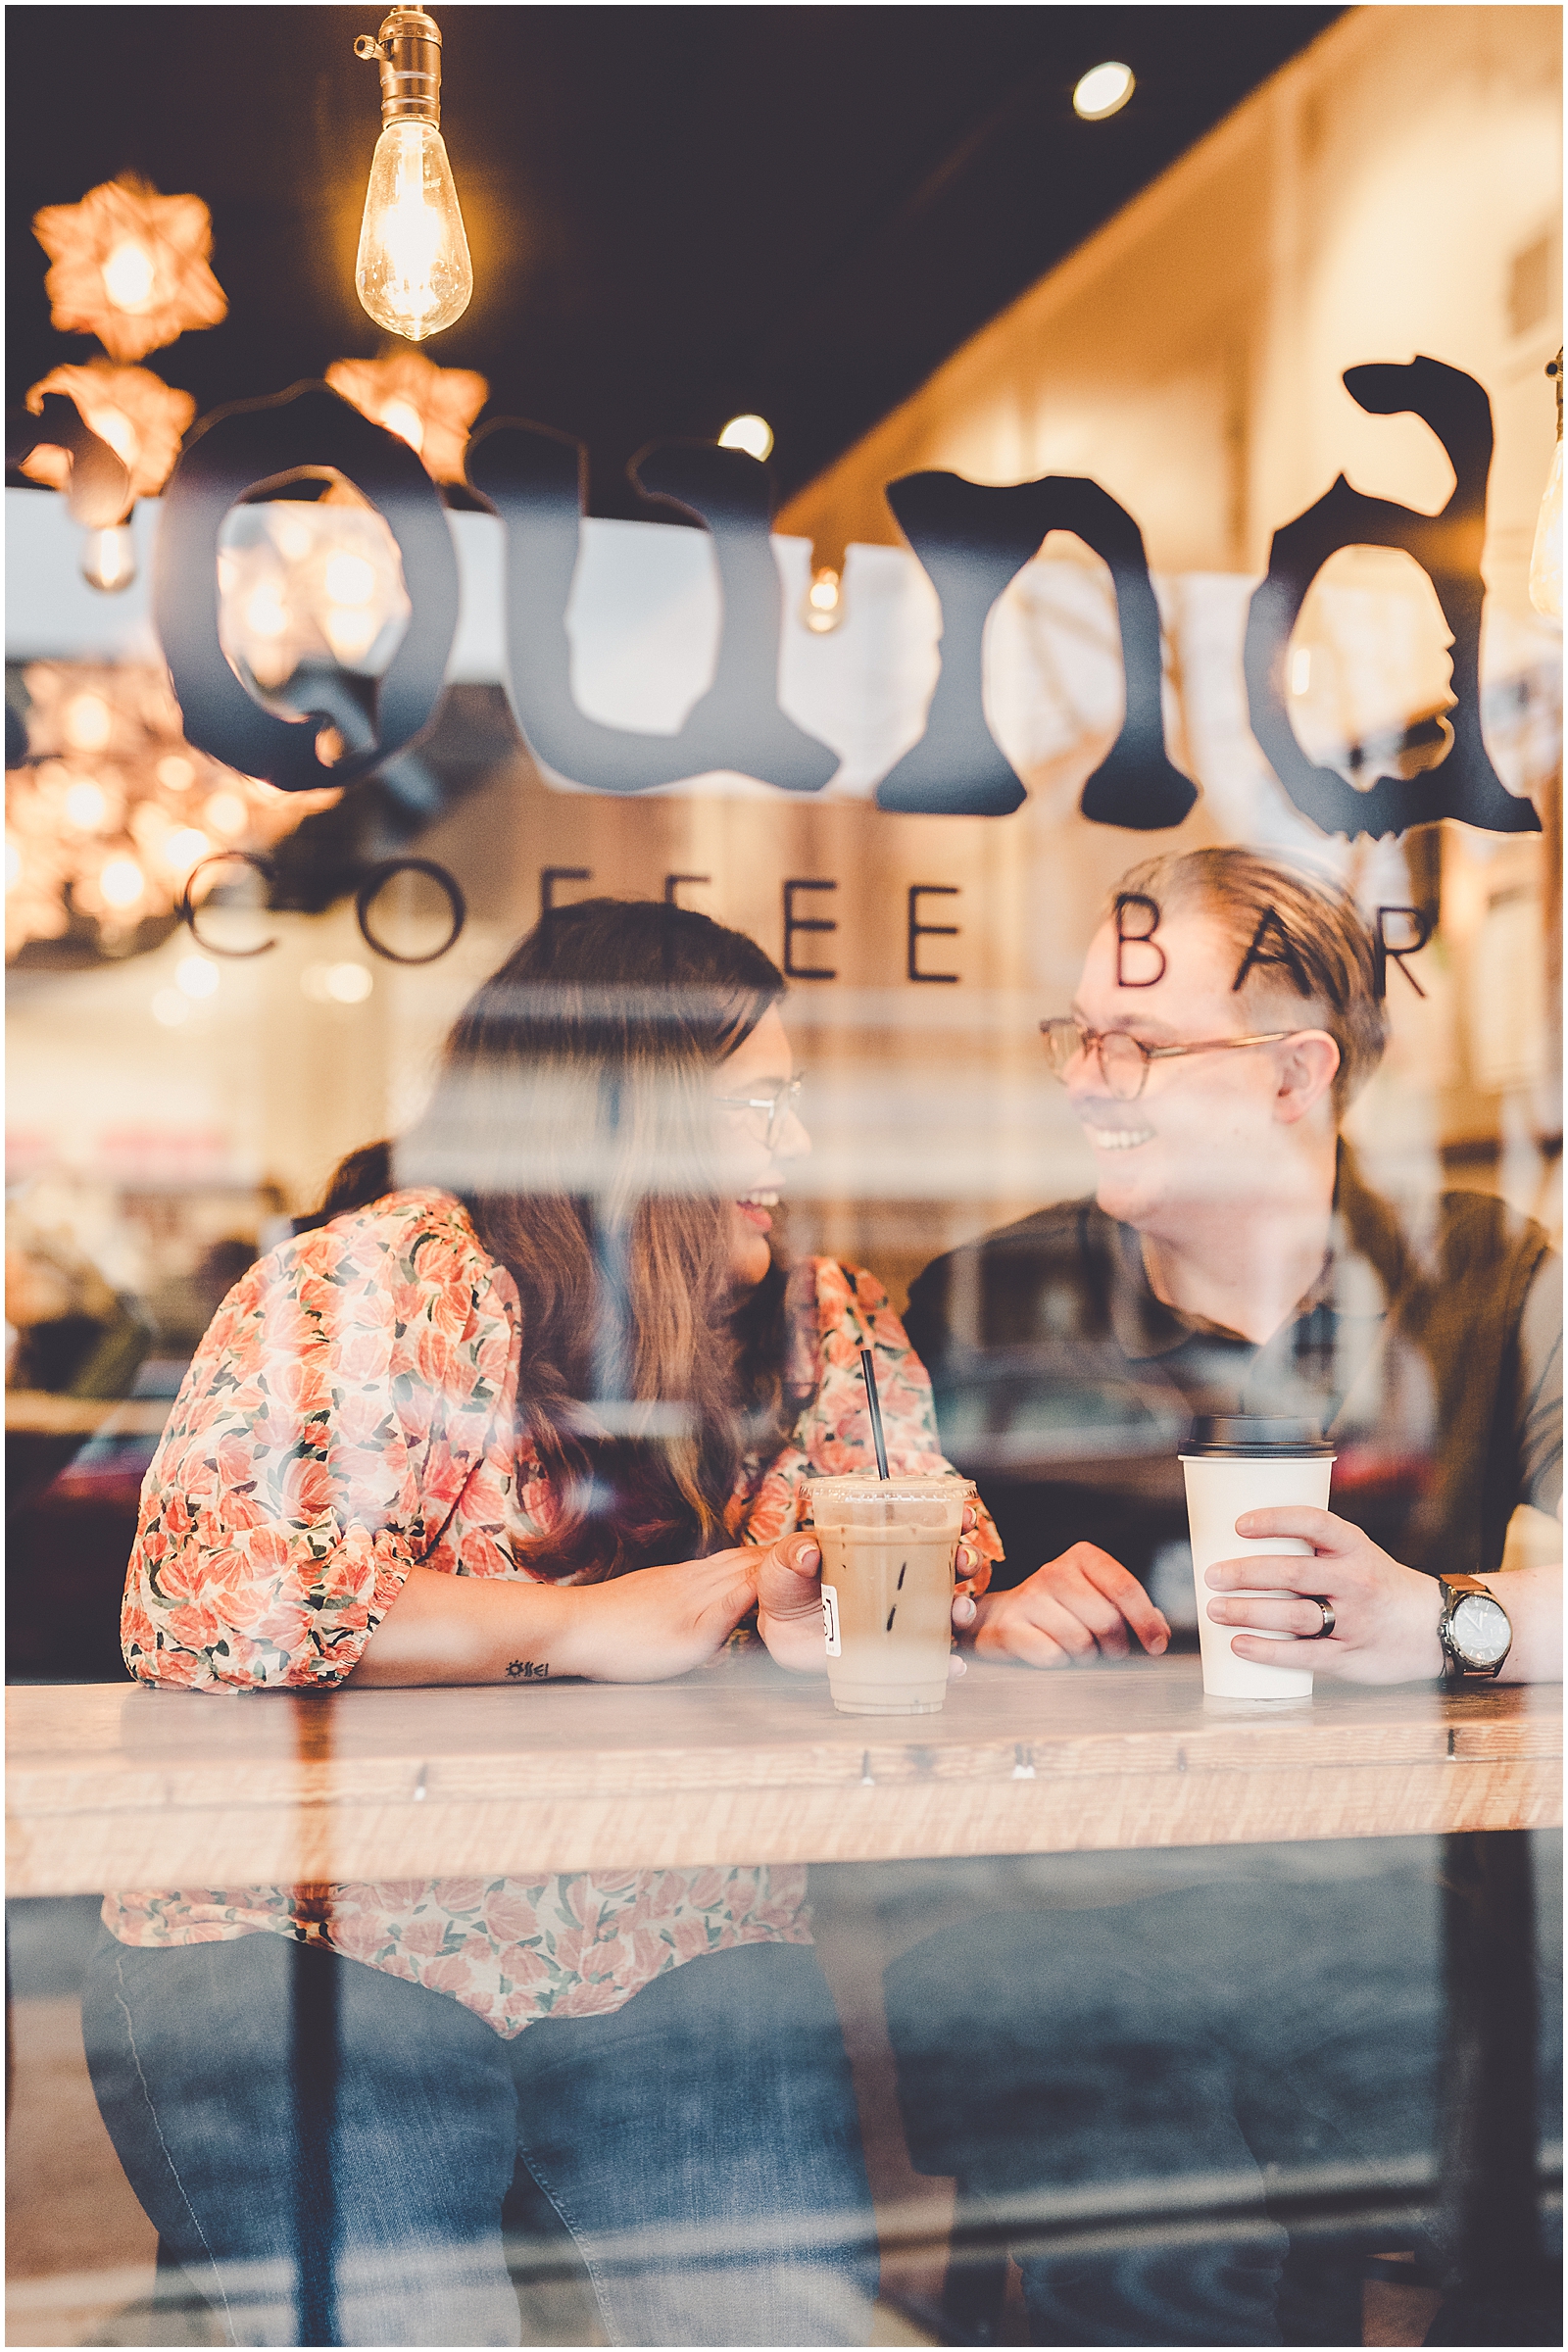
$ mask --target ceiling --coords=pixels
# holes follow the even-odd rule
[[[592,507],[603,514],[635,513],[625,462],[653,438],[712,435],[735,411],[759,409],[773,423],[778,493],[792,494],[905,396],[979,325],[1064,256],[1343,11],[1291,6],[1142,7],[445,6],[435,3],[445,41],[444,123],[474,257],[475,296],[466,317],[424,348],[439,363],[483,370],[493,408],[569,430],[590,446]],[[12,5],[5,10],[8,114],[8,406],[51,367],[97,347],[51,330],[31,216],[127,169],[209,203],[229,317],[145,363],[197,397],[199,411],[275,390],[379,346],[351,284],[360,212],[378,121],[375,73],[351,47],[384,13],[375,7]],[[1079,122],[1069,101],[1078,75],[1106,57],[1131,65],[1139,85],[1127,108],[1103,123]]]

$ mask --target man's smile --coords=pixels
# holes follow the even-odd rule
[[[1137,1147],[1152,1139],[1155,1131],[1150,1127],[1132,1128],[1105,1128],[1097,1126],[1085,1120],[1083,1124],[1085,1133],[1095,1148],[1107,1151],[1126,1151]]]

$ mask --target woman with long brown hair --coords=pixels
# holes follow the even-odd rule
[[[754,943],[687,909],[598,900],[553,913],[479,992],[454,1029],[428,1109],[411,1136],[345,1161],[318,1217],[230,1293],[193,1362],[147,1482],[122,1623],[126,1662],[140,1680],[195,1690],[662,1679],[750,1639],[800,1671],[824,1664],[809,1481],[872,1461],[857,1355],[876,1350],[889,1447],[906,1471],[941,1467],[925,1375],[873,1278],[822,1259],[784,1269],[769,1231],[788,1162],[808,1148],[780,1005],[783,978]],[[739,1869],[112,1894],[84,2013],[98,2099],[128,2174],[164,2241],[241,2342],[514,2343],[501,2215],[514,2173],[555,2207],[585,2257],[613,2342],[815,2344],[863,2340],[874,2259],[856,2116],[836,2015],[810,1947],[804,1869]],[[337,2018],[330,2096],[290,2069],[291,2002],[314,1999]],[[1000,1546],[982,1513],[959,1571],[981,1585]]]

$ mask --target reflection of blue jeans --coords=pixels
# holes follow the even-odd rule
[[[1297,1879],[1277,1855],[1186,1856],[1197,1879],[1227,1870],[1221,1882],[1171,1887],[1172,1856],[1157,1858],[1168,1889],[1097,1908],[1046,1907],[984,1916],[926,1939],[886,1972],[888,2014],[911,2156],[920,2171],[958,2177],[964,2217],[1020,2255],[1033,2342],[1050,2345],[1230,2345],[1360,2340],[1354,2333],[1282,2332],[1280,2287],[1288,2239],[1276,2217],[1317,2194],[1338,2213],[1361,2214],[1338,2237],[1436,2254],[1420,2219],[1437,2178],[1443,2009],[1438,1840],[1361,1841],[1333,1876],[1334,1849],[1319,1846]],[[1292,2267],[1315,2292],[1325,2239],[1303,2235]],[[1543,2057],[1549,2082],[1556,1988],[1542,1990]],[[1071,1903],[1074,1857],[1064,1857],[1053,1903]],[[1555,1940],[1552,1896],[1542,1888],[1543,1942]]]
[[[869,2199],[839,2020],[812,1951],[770,1942],[699,1958],[664,1974],[609,2016],[536,2023],[509,2043],[456,2001],[350,1960],[258,1933],[237,1941],[136,1950],[103,1936],[90,1968],[82,2020],[96,2096],[126,2174],[164,2240],[241,2344],[512,2345],[519,2340],[519,2312],[503,2255],[501,2210],[519,2157],[576,2240],[614,2344],[863,2344],[876,2281]],[[299,1982],[332,1973],[340,2058],[328,2166],[320,2127],[301,2126],[290,2077],[291,2001]],[[313,2230],[329,2233],[331,2336],[301,2334],[311,2291]]]

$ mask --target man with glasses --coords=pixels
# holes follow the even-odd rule
[[[1006,1546],[1005,1590],[981,1598],[969,1637],[979,1652],[1050,1667],[1166,1647],[1170,1628],[1146,1589],[1164,1550],[1171,1596],[1182,1595],[1185,1503],[1177,1448],[1195,1413],[1244,1413],[1310,1420],[1336,1441],[1343,1574],[1401,1594],[1412,1621],[1400,1659],[1366,1647],[1354,1605],[1313,1663],[1362,1680],[1397,1680],[1440,1669],[1435,1593],[1427,1627],[1421,1587],[1388,1579],[1381,1562],[1434,1575],[1495,1572],[1516,1505],[1556,1512],[1561,1491],[1561,1299],[1547,1235],[1492,1196],[1457,1192],[1405,1216],[1368,1188],[1340,1122],[1383,1054],[1385,1017],[1374,939],[1346,895],[1241,850],[1163,858],[1128,876],[1090,948],[1073,1007],[1042,1024],[1047,1068],[1064,1087],[1098,1161],[1097,1196],[1044,1210],[928,1267],[911,1289],[906,1327],[931,1373],[948,1454],[982,1484]],[[1232,1622],[1310,1636],[1322,1625],[1315,1598],[1282,1605],[1217,1600]],[[1531,1607],[1515,1629],[1509,1678],[1542,1672]]]
[[[1146,1587],[1163,1552],[1171,1600],[1192,1591],[1178,1447],[1195,1413],[1257,1414],[1311,1421],[1335,1441],[1334,1512],[1258,1513],[1246,1533],[1307,1536],[1315,1556],[1270,1562],[1266,1583],[1297,1598],[1207,1601],[1245,1655],[1279,1662],[1265,1628],[1313,1644],[1300,1661],[1362,1682],[1490,1674],[1439,1635],[1455,1591],[1507,1623],[1503,1680],[1560,1676],[1560,1570],[1498,1570],[1515,1507],[1556,1512],[1561,1491],[1561,1310],[1558,1265],[1543,1229],[1491,1196],[1457,1192],[1403,1214],[1367,1185],[1340,1123],[1382,1054],[1386,1023],[1375,942],[1347,896],[1240,850],[1157,859],[1127,877],[1090,948],[1074,1004],[1042,1024],[1048,1072],[1063,1085],[1096,1156],[1096,1196],[1046,1209],[930,1266],[911,1289],[906,1327],[932,1375],[946,1454],[981,1483],[1008,1554],[996,1589],[974,1602],[967,1638],[981,1654],[1054,1669],[1166,1649],[1172,1629]],[[958,2180],[959,2215],[1019,2254],[1035,2344],[1359,2343],[1364,2257],[1402,2244],[1443,2272],[1446,2251],[1415,2222],[1287,2242],[1263,2199],[1301,2186],[1432,2216],[1444,2046],[1439,1840],[1406,1838],[1014,1862],[1000,1909],[995,1864],[976,1876],[977,1916],[918,1942],[886,1972],[887,2011],[911,2156],[919,2170]],[[1525,2264],[1511,2314],[1452,2303],[1426,2341],[1556,2343],[1557,2317]],[[1088,2238],[1069,2256],[1029,2235],[1077,2215]],[[1543,2082],[1551,2082],[1557,2000],[1541,1994]],[[994,2341],[996,2313],[948,2340]],[[1524,1958],[1513,1999],[1535,1997]]]

